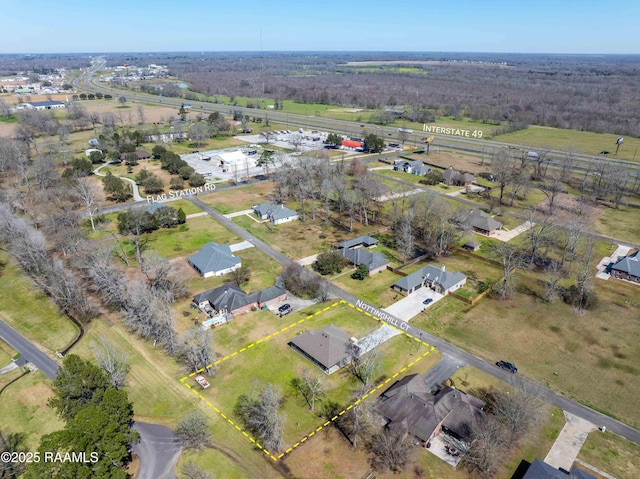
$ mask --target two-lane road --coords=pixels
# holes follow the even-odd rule
[[[14,349],[20,353],[22,357],[34,365],[52,380],[56,379],[57,373],[59,366],[56,362],[41,351],[13,328],[4,322],[0,320],[0,337]]]

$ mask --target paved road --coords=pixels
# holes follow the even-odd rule
[[[139,456],[141,461],[140,468],[137,475],[137,479],[177,479],[173,471],[180,455],[181,449],[176,436],[172,430],[164,426],[139,422],[135,422],[132,428],[139,432],[141,438],[140,442],[133,445],[133,451]]]
[[[390,324],[406,333],[419,338],[440,350],[443,355],[449,356],[460,363],[472,366],[503,381],[510,382],[514,379],[512,374],[505,371],[479,357],[457,347],[363,301],[352,294],[331,283],[328,292],[333,296],[339,298],[358,306],[378,317],[383,318]],[[551,404],[599,426],[606,426],[608,430],[640,445],[640,431],[625,424],[573,401],[541,385],[522,376],[518,375],[518,382],[514,383],[516,387],[520,386],[527,389],[540,391],[540,398]],[[190,197],[189,200],[211,215],[215,219],[241,237],[250,242],[263,252],[283,265],[287,265],[293,261],[277,251],[250,233],[195,197]]]
[[[49,377],[51,379],[55,381],[59,367],[57,363],[46,355],[19,333],[3,321],[0,321],[0,337],[18,352],[26,359]]]

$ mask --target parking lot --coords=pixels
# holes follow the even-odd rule
[[[299,130],[283,130],[273,131],[272,135],[269,139],[269,144],[279,147],[291,150],[295,152],[303,152],[321,149],[324,147],[324,143],[329,133],[315,130],[302,130],[302,132]],[[236,137],[243,141],[250,143],[259,144],[264,147],[268,148],[265,137],[261,135],[246,135]]]
[[[422,287],[413,293],[384,309],[387,312],[403,320],[408,321],[425,309],[431,306],[444,297],[444,295],[438,293],[426,287]],[[432,302],[426,306],[424,303],[427,298],[431,298]]]

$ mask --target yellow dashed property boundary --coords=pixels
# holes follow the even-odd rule
[[[376,316],[344,300],[340,300],[300,320],[282,328],[249,345],[222,358],[180,379],[180,382],[202,401],[214,410],[219,416],[251,442],[268,457],[276,461],[295,450],[323,429],[331,424],[351,409],[412,367],[433,351],[435,347],[401,330],[402,334],[429,348],[426,352],[402,368],[377,386],[372,389],[311,432],[306,435],[283,453],[276,456],[272,454],[242,428],[204,397],[196,387],[192,387],[186,380],[212,367],[220,364],[288,330],[296,327],[308,320],[341,304],[345,304],[361,313],[393,328],[399,330],[396,326],[390,324]]]

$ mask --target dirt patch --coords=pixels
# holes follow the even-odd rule
[[[577,196],[563,193],[556,196],[554,203],[554,220],[559,224],[569,224],[572,220],[578,216],[584,217],[589,225],[594,224],[607,208],[595,204]],[[541,212],[548,212],[549,208],[549,199],[547,198],[536,205],[536,209]]]

